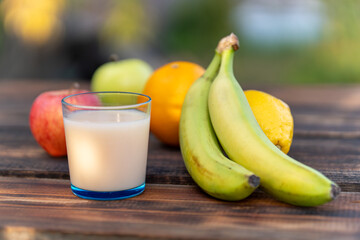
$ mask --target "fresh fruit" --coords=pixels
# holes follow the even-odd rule
[[[139,59],[128,59],[126,60],[109,62],[102,65],[96,70],[92,78],[91,87],[92,91],[118,91],[129,92],[142,93],[145,85],[150,75],[152,74],[153,70],[147,63]]]
[[[248,102],[255,117],[260,126],[263,131],[273,144],[286,154],[289,152],[292,141],[293,133],[293,120],[289,106],[284,102],[277,98],[267,93],[255,90],[248,90],[244,92]]]
[[[274,145],[266,136],[259,126],[253,114],[242,89],[233,74],[233,66],[234,48],[238,47],[237,37],[232,34],[223,41],[232,41],[236,43],[232,47],[228,47],[222,51],[222,58],[219,73],[213,82],[210,89],[208,101],[211,121],[217,136],[223,148],[231,160],[233,160],[254,173],[261,178],[261,185],[265,191],[271,194],[278,199],[287,203],[300,206],[315,206],[323,204],[334,199],[340,192],[340,188],[333,182],[317,171],[293,159],[285,154]]]
[[[51,156],[56,157],[65,156],[67,152],[66,149],[65,137],[62,113],[61,99],[69,95],[78,93],[87,92],[86,90],[74,90],[69,89],[67,90],[48,91],[39,95],[34,101],[31,108],[30,113],[29,119],[30,129],[35,139],[42,148]]]
[[[187,169],[193,180],[206,192],[210,195],[219,199],[232,201],[244,199],[254,191],[260,183],[260,179],[251,172],[234,162],[225,157],[222,152],[212,127],[208,110],[208,95],[211,83],[218,71],[221,57],[219,53],[216,52],[215,56],[203,76],[192,85],[187,94],[182,109],[180,124],[180,146],[184,162]]]
[[[162,142],[169,145],[175,146],[179,146],[179,125],[181,110],[186,94],[188,90],[195,80],[199,78],[205,71],[202,67],[194,63],[181,61],[166,64],[155,71],[149,79],[143,92],[145,94],[152,98],[151,120],[150,127],[152,133]]]

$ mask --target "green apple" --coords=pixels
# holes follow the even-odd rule
[[[93,75],[92,79],[91,86],[92,91],[118,91],[127,92],[142,93],[144,89],[146,83],[153,71],[150,65],[143,61],[139,59],[127,59],[125,60],[117,61],[105,63],[98,68]],[[104,99],[101,101],[111,104],[118,104],[121,99]],[[129,104],[128,102],[123,104]]]

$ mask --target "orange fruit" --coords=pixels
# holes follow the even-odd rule
[[[194,63],[182,61],[178,61],[169,63],[155,70],[146,83],[143,93],[151,97],[152,98],[151,109],[151,113],[150,130],[160,141],[168,145],[177,146],[179,145],[179,124],[182,106],[187,92],[194,81],[198,79],[205,72],[204,68]]]

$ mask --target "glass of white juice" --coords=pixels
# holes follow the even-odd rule
[[[81,198],[99,200],[113,200],[133,197],[143,192],[145,188],[145,181],[149,134],[151,98],[142,94],[122,92],[88,92],[68,96],[62,100],[63,116],[65,131],[69,167],[72,192]]]

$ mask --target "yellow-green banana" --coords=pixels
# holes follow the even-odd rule
[[[317,206],[332,200],[340,193],[340,188],[333,182],[317,171],[293,159],[282,152],[268,139],[259,126],[255,118],[244,94],[242,89],[233,74],[233,61],[234,51],[233,47],[238,48],[237,37],[233,34],[228,37],[228,41],[237,42],[231,47],[226,47],[222,52],[222,57],[220,69],[218,74],[211,86],[208,99],[209,109],[212,125],[221,144],[230,159],[234,161],[253,172],[261,178],[261,185],[265,191],[269,193],[278,199],[287,203],[300,206]]]
[[[244,199],[254,191],[259,185],[259,178],[249,171],[224,156],[211,125],[207,102],[210,86],[218,71],[221,58],[220,54],[216,52],[215,56],[203,76],[194,82],[187,94],[182,109],[179,132],[180,138],[180,146],[184,162],[189,173],[195,182],[206,192],[210,195],[219,199],[232,201]]]

